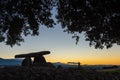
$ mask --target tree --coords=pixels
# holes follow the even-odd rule
[[[69,33],[75,34],[75,36],[73,36],[73,38],[75,37],[78,42],[80,36],[75,33],[79,33],[84,32],[86,37],[86,41],[90,41],[90,46],[93,45],[96,47],[94,48],[100,48],[102,49],[105,45],[108,48],[113,47],[111,46],[115,43],[119,45],[120,45],[120,0],[59,0],[58,5],[57,3],[58,9],[58,13],[57,18],[59,23],[60,22],[62,24],[62,28],[63,28],[67,29],[65,31]]]
[[[62,28],[66,30],[65,31],[71,34],[74,34],[73,38],[76,38],[77,43],[79,40],[79,34],[83,32],[84,32],[86,37],[86,41],[88,41],[90,42],[90,46],[92,45],[96,47],[94,48],[101,48],[101,50],[105,46],[108,48],[112,47],[113,43],[114,44],[120,45],[120,5],[120,1],[118,0],[1,0],[0,3],[0,41],[2,42],[4,41],[7,45],[11,45],[12,46],[16,44],[20,45],[20,42],[25,40],[22,38],[22,34],[26,35],[25,36],[29,34],[32,35],[38,35],[39,24],[40,25],[44,25],[48,27],[53,27],[54,23],[55,25],[54,19],[50,16],[52,15],[51,11],[53,7],[56,7],[58,11],[58,13],[56,16],[57,21],[61,23]]]
[[[16,44],[19,45],[21,44],[19,43],[25,40],[22,37],[22,35],[26,35],[24,36],[31,35],[37,35],[39,34],[38,30],[40,25],[44,25],[48,27],[53,27],[54,22],[52,18],[51,19],[52,12],[51,14],[51,10],[53,6],[53,1],[51,0],[1,0],[0,3],[0,42],[4,42],[3,41],[8,45],[12,46]]]

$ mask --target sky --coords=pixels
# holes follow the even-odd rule
[[[18,45],[13,46],[12,48],[4,43],[0,43],[0,57],[3,58],[7,59],[14,58],[15,55],[20,54],[24,54],[34,52],[43,51],[47,50],[51,52],[51,54],[47,55],[45,55],[47,62],[60,62],[64,63],[71,62],[79,62],[83,65],[87,64],[88,65],[99,65],[104,64],[109,65],[111,64],[116,65],[120,65],[120,46],[114,45],[112,48],[108,49],[96,49],[93,47],[89,47],[89,43],[84,40],[84,36],[82,33],[81,35],[79,43],[76,46],[76,40],[72,38],[72,35],[62,31],[64,30],[60,28],[62,27],[58,24],[59,25],[55,25],[54,28],[47,28],[44,26],[40,26],[40,35],[38,36],[32,36],[24,37],[25,42],[21,43],[21,46],[16,46]]]

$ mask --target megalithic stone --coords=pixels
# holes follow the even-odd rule
[[[22,66],[31,66],[32,65],[32,61],[30,57],[25,57],[25,59],[23,59],[22,64]]]
[[[33,57],[45,55],[50,54],[50,51],[43,51],[39,52],[35,52],[26,54],[23,54],[15,55],[15,58],[22,58],[29,57]]]
[[[23,54],[15,55],[15,58],[25,58],[22,63],[22,66],[29,66],[33,64],[38,64],[42,64],[46,63],[46,61],[44,57],[43,56],[43,55],[50,54],[50,51],[43,51],[39,52],[35,52],[33,53]],[[33,63],[32,62],[31,57],[35,58],[34,59]]]
[[[46,63],[46,61],[44,57],[42,56],[37,56],[35,57],[34,58],[33,64],[34,63]]]

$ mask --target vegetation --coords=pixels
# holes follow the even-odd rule
[[[106,72],[109,73],[107,72],[112,73],[120,73],[120,69],[101,69],[103,70],[98,70],[98,72]]]
[[[119,80],[120,78],[120,73],[111,73],[101,72],[97,72],[93,70],[89,70],[80,68],[56,68],[40,67],[3,67],[5,68],[0,68],[0,80]]]
[[[112,47],[113,43],[114,44],[120,45],[120,5],[120,0],[1,0],[0,3],[0,42],[5,42],[7,45],[14,46],[15,44],[20,45],[20,42],[23,42],[24,40],[22,36],[23,35],[27,36],[28,35],[38,35],[39,33],[39,29],[41,25],[44,25],[49,28],[53,27],[55,23],[54,18],[51,17],[53,13],[50,11],[54,8],[52,7],[56,7],[57,11],[58,14],[56,16],[57,22],[62,24],[61,25],[61,26],[64,30],[65,31],[71,34],[74,34],[73,38],[76,38],[76,42],[78,42],[80,37],[79,34],[83,32],[84,32],[86,37],[86,41],[89,41],[90,47],[92,44],[95,48],[99,48],[101,49],[105,47],[108,48]]]

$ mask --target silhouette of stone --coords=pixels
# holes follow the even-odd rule
[[[31,66],[32,65],[32,61],[30,57],[25,57],[25,58],[22,62],[22,66]]]
[[[25,58],[22,63],[22,66],[32,66],[30,65],[37,66],[49,66],[50,64],[46,62],[45,57],[44,59],[43,55],[50,54],[50,51],[43,51],[39,52],[35,52],[33,53],[23,54],[15,55],[15,58]],[[32,56],[34,59],[33,64],[31,58]]]
[[[33,63],[46,63],[46,61],[44,57],[42,56],[35,56],[34,59]]]
[[[50,51],[43,51],[39,52],[35,52],[26,54],[23,54],[15,55],[15,58],[19,58],[32,57],[41,56],[45,55],[50,54]]]

